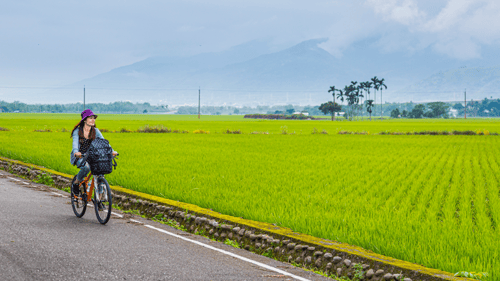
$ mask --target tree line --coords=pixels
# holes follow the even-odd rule
[[[334,119],[334,113],[342,111],[342,107],[336,100],[347,101],[345,118],[351,119],[361,116],[370,116],[375,112],[382,112],[384,116],[389,116],[393,118],[434,118],[463,117],[465,109],[468,117],[500,117],[500,99],[467,100],[467,109],[462,102],[449,102],[415,103],[411,102],[374,104],[374,100],[371,99],[371,88],[375,89],[374,96],[375,100],[378,89],[365,85],[359,93],[352,87],[360,85],[352,81],[351,84],[342,90],[342,94],[332,86],[328,92],[334,94],[333,100],[318,106],[310,105],[306,106],[292,105],[284,105],[248,107],[222,106],[201,106],[201,113],[214,115],[221,114],[227,115],[232,114],[280,114],[291,115],[297,112],[307,113],[314,116],[329,115]],[[86,104],[86,108],[98,113],[129,114],[158,113],[175,112],[179,114],[198,114],[198,106],[190,106],[170,107],[166,105],[159,105],[155,106],[148,103],[114,102],[108,104],[96,103]],[[79,103],[69,104],[28,104],[16,101],[11,103],[0,101],[0,112],[60,113],[80,113],[83,109],[83,104]]]
[[[17,101],[10,103],[4,101],[0,101],[0,112],[14,112],[37,113],[79,113],[83,111],[83,103],[61,104],[28,104]],[[163,105],[153,106],[147,102],[143,103],[138,103],[124,102],[120,101],[107,104],[99,103],[90,103],[85,105],[85,109],[90,109],[95,112],[106,113],[132,113],[136,114],[152,112],[164,112],[169,111],[168,105]]]
[[[174,112],[177,114],[189,115],[190,114],[198,114],[198,106],[188,106],[170,107],[167,105],[161,105],[155,106],[148,103],[114,102],[109,104],[97,103],[85,104],[86,109],[90,109],[94,112],[104,113],[125,114],[134,114],[157,113]],[[263,106],[251,107],[245,106],[241,107],[231,106],[201,106],[201,114],[219,115],[222,114],[226,115],[233,114],[252,114],[256,113],[275,114],[292,114],[297,111],[302,112],[307,112],[311,115],[323,115],[318,106],[302,106],[289,104],[287,105]],[[63,104],[28,104],[17,101],[11,103],[0,100],[0,112],[46,113],[79,113],[83,111],[83,103]]]
[[[376,95],[377,91],[380,91],[380,96],[381,100],[380,105],[380,116],[383,116],[382,98],[383,88],[387,89],[384,78],[380,79],[375,76],[369,81],[363,82],[351,81],[351,85],[347,85],[342,89],[338,89],[334,86],[331,86],[328,92],[332,93],[333,101],[321,104],[319,108],[325,115],[330,114],[332,118],[332,122],[335,118],[335,113],[342,111],[342,106],[335,102],[337,97],[342,102],[346,101],[347,105],[344,117],[347,119],[352,120],[361,115],[362,115],[363,105],[367,108],[366,109],[370,116],[370,120],[372,120],[372,114],[376,108],[375,107]],[[371,89],[374,89],[374,99],[371,99]]]

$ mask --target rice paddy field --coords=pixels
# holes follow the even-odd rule
[[[96,121],[97,128],[110,130],[103,134],[120,154],[118,169],[106,177],[115,185],[212,209],[225,214],[272,223],[315,236],[356,245],[380,254],[454,273],[460,271],[488,272],[491,280],[500,280],[500,136],[490,135],[376,135],[382,131],[399,132],[433,130],[462,130],[500,132],[500,122],[494,119],[340,121],[247,120],[240,116],[202,116],[201,121],[194,116],[147,115],[100,115]],[[69,163],[71,144],[70,131],[79,120],[79,114],[0,114],[0,126],[10,131],[0,131],[0,155],[6,157],[40,165],[65,173],[76,174],[78,170]],[[123,128],[133,131],[146,125],[158,125],[190,132],[183,134],[116,133]],[[367,131],[369,135],[337,135],[340,130]],[[193,134],[195,130],[209,130],[210,134]],[[228,130],[240,130],[242,134],[224,134]],[[329,134],[310,134],[315,129]],[[48,130],[52,132],[38,132],[34,130]]]

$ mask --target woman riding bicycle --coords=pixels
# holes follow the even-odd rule
[[[91,142],[97,138],[105,139],[99,129],[95,127],[95,119],[98,117],[89,109],[85,109],[81,114],[82,119],[74,128],[71,134],[73,140],[71,156],[71,164],[79,167],[85,159],[82,159],[82,154],[86,153],[90,146]],[[88,163],[86,163],[80,170],[76,177],[75,183],[73,185],[73,190],[74,194],[79,194],[79,183],[86,177],[90,170],[90,167]],[[118,154],[115,150],[112,153],[114,157]]]

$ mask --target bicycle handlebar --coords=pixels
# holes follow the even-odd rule
[[[77,158],[85,158],[87,155],[87,153],[84,153],[83,155],[82,153],[80,157],[78,157],[74,156]],[[117,155],[113,155],[113,158],[117,158],[115,157],[119,156],[119,153],[115,154]]]
[[[81,161],[83,162],[79,165],[77,165],[77,168],[82,168],[84,164],[85,165],[88,154],[89,153],[83,153],[85,154],[81,154],[81,156],[76,158],[81,158],[85,159],[85,161]],[[116,166],[117,166],[115,158],[118,156],[119,156],[118,152],[116,155],[112,155],[112,159],[114,162],[114,164],[113,165],[116,170]]]

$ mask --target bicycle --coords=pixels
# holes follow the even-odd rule
[[[71,202],[73,210],[76,216],[80,219],[85,213],[87,208],[87,204],[92,201],[95,209],[97,219],[101,224],[105,224],[109,221],[112,211],[112,196],[110,187],[104,175],[93,175],[91,171],[88,176],[84,180],[79,183],[80,194],[75,195],[72,187],[71,190]],[[76,175],[71,182],[71,188],[76,179]],[[82,158],[87,157],[83,153]],[[117,155],[111,158],[114,160]],[[114,166],[116,169],[116,160]],[[85,159],[82,164],[86,163]],[[95,191],[95,187],[97,187]]]

